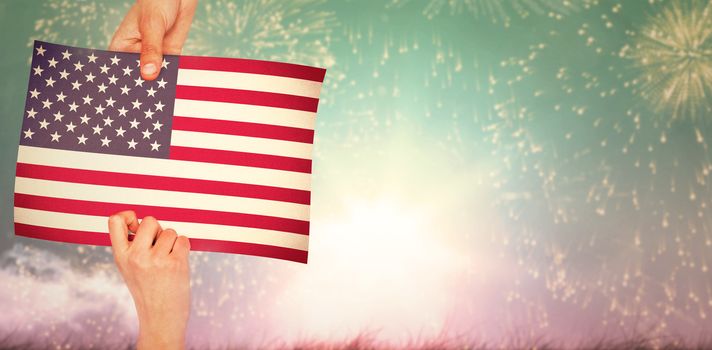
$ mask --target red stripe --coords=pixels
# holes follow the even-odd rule
[[[179,59],[179,68],[186,69],[209,70],[248,73],[278,76],[322,82],[325,76],[326,70],[321,68],[278,62],[245,59],[229,58],[189,56],[181,56]]]
[[[274,139],[305,143],[313,143],[314,131],[309,129],[254,123],[220,120],[174,116],[172,120],[172,130],[178,130],[191,131],[232,135]]]
[[[107,246],[111,246],[109,235],[106,233],[97,233],[76,231],[43,227],[41,226],[28,225],[19,223],[15,223],[15,235],[53,241],[94,245]]]
[[[311,160],[307,159],[239,152],[176,146],[170,146],[170,159],[225,164],[243,166],[266,168],[306,173],[311,173]]]
[[[316,112],[319,100],[315,98],[276,93],[246,90],[178,85],[176,88],[176,98],[181,99],[196,100],[242,104],[264,106],[306,111],[311,112]]]
[[[307,264],[308,256],[308,252],[300,250],[282,247],[241,242],[198,239],[190,239],[191,249],[193,250],[217,252],[232,253],[274,258],[303,263]]]
[[[190,238],[191,250],[196,251],[205,251],[241,254],[274,258],[303,263],[307,263],[308,252],[294,249],[249,243]],[[105,246],[111,246],[109,235],[106,233],[79,231],[53,228],[15,223],[15,235],[39,239],[71,243],[85,244]]]
[[[76,169],[28,164],[22,163],[17,163],[16,176],[20,177],[98,185],[148,189],[221,195],[272,200],[310,205],[310,191],[276,187],[227,182],[147,175]]]
[[[193,209],[161,207],[142,205],[109,203],[66,199],[15,193],[15,207],[51,211],[59,211],[67,213],[108,217],[114,213],[129,209],[134,210],[139,218],[150,215],[166,221],[191,222],[196,223],[226,225],[272,230],[309,235],[309,222],[300,220],[260,215]]]

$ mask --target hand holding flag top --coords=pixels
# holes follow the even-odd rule
[[[139,0],[133,5],[115,33],[109,47],[110,51],[135,52],[140,52],[141,77],[146,80],[153,80],[158,77],[163,60],[163,54],[177,55],[181,53],[183,45],[187,37],[198,0]]]

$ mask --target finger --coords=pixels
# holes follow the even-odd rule
[[[109,46],[109,50],[113,51],[132,52],[139,52],[141,47],[139,37],[140,39],[140,34],[138,26],[139,10],[138,6],[134,4],[126,15],[114,34]]]
[[[150,8],[142,10],[139,23],[139,30],[141,34],[141,53],[140,57],[141,71],[142,78],[146,80],[154,80],[159,74],[163,58],[162,54],[163,40],[166,30],[166,22],[161,11],[155,11]]]
[[[136,247],[139,249],[150,249],[156,236],[161,230],[161,228],[158,222],[155,218],[151,216],[147,216],[142,219],[139,226],[132,244],[131,247]]]
[[[156,243],[153,249],[157,254],[162,255],[168,255],[172,250],[178,236],[175,230],[171,229],[168,229],[161,231],[156,241]]]
[[[127,250],[129,246],[128,237],[129,230],[135,232],[138,228],[138,221],[135,212],[130,210],[128,211],[123,211],[115,214],[109,217],[108,224],[109,232],[113,250],[115,254],[123,252]]]
[[[178,236],[175,241],[172,251],[170,255],[175,257],[179,259],[187,259],[191,246],[189,239],[185,236]]]
[[[197,3],[195,0],[191,0],[187,1],[182,1],[181,8],[178,17],[170,30],[165,34],[163,45],[164,54],[170,54],[177,55],[181,53],[185,41],[188,35],[193,19]]]
[[[139,40],[130,39],[119,43],[115,46],[110,48],[111,51],[126,52],[136,53],[140,52],[141,48],[141,44]]]

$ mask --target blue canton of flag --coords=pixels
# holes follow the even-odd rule
[[[62,46],[40,42],[35,45],[20,144],[69,150],[167,158],[169,153],[170,132],[178,68],[178,56],[165,56],[159,77],[153,81],[144,81],[140,75],[139,63],[135,54],[111,52]]]

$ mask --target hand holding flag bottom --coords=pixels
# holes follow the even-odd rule
[[[194,250],[256,255],[300,262],[307,262],[308,251],[312,148],[318,99],[325,73],[324,69],[283,63],[238,59],[165,55],[160,75],[153,81],[143,81],[138,70],[138,54],[76,48],[37,41],[34,46],[31,71],[17,161],[15,189],[15,231],[17,235],[56,241],[109,246],[105,217],[130,207],[140,216],[155,215],[166,225],[189,237]]]
[[[190,312],[190,273],[188,261],[190,246],[189,240],[184,236],[179,237],[173,229],[163,229],[154,217],[146,217],[140,222],[133,211],[125,211],[112,215],[109,219],[108,225],[114,258],[118,268],[134,300],[140,324],[139,330],[138,349],[166,348],[175,349],[183,348],[185,341],[185,332]],[[129,242],[129,231],[136,232],[133,241]]]

